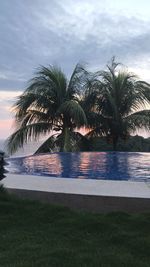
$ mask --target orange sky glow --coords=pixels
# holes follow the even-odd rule
[[[6,139],[13,131],[13,115],[11,110],[12,108],[12,106],[16,100],[17,96],[21,94],[21,91],[0,91],[0,139]]]
[[[15,103],[17,96],[21,95],[21,91],[12,91],[4,92],[6,91],[1,91],[0,94],[0,139],[4,139],[9,138],[7,137],[11,135],[14,130],[13,123],[14,122],[13,118],[12,107],[13,103]],[[138,131],[136,134],[142,135],[145,137],[149,137],[150,135],[150,134],[142,131]],[[81,134],[86,134],[87,132],[87,130],[83,128],[81,132],[83,133]],[[148,105],[147,108],[149,108]]]
[[[4,139],[8,137],[12,131],[12,125],[13,121],[12,119],[8,119],[6,120],[0,120],[0,139]]]

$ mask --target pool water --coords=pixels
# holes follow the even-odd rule
[[[6,161],[10,164],[6,167],[10,173],[17,174],[26,174],[43,176],[72,178],[89,179],[121,180],[146,181],[150,181],[150,153],[112,152],[83,152],[79,153],[55,153],[43,154],[31,156],[16,158],[10,158]]]

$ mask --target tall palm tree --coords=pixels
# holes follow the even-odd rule
[[[84,106],[88,107],[85,109],[90,126],[91,130],[88,134],[88,136],[106,136],[108,142],[113,142],[113,148],[115,151],[119,138],[126,140],[130,134],[135,132],[138,129],[143,129],[150,130],[150,110],[146,109],[146,105],[150,105],[150,84],[143,81],[139,81],[136,76],[126,70],[122,69],[118,70],[117,68],[120,64],[116,63],[114,58],[113,58],[110,65],[107,66],[108,70],[106,71],[101,71],[96,73],[93,81],[94,87],[92,84],[89,90],[88,87],[84,101]]]
[[[37,153],[50,151],[56,146],[61,151],[71,151],[76,149],[76,141],[80,139],[80,134],[74,130],[82,126],[86,125],[86,116],[83,109],[79,103],[80,98],[85,82],[86,72],[81,65],[77,64],[73,72],[69,81],[67,79],[65,75],[61,70],[61,69],[55,66],[41,67],[34,78],[30,81],[29,85],[23,94],[19,98],[14,107],[15,114],[16,130],[8,139],[8,149],[10,153],[14,153],[19,148],[29,141],[33,140],[37,140],[39,136],[49,134],[48,138],[37,151]]]

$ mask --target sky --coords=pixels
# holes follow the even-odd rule
[[[116,0],[75,0],[6,0],[0,2],[0,102],[0,139],[6,138],[13,132],[13,115],[11,107],[15,101],[17,96],[21,94],[25,88],[28,80],[32,77],[37,68],[41,65],[57,64],[64,70],[68,77],[71,73],[76,63],[79,62],[87,63],[89,68],[93,71],[103,69],[113,56],[138,75],[143,80],[150,82],[150,0],[128,0],[124,1]],[[148,132],[145,136],[150,136]]]

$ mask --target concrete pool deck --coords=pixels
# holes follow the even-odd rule
[[[37,199],[51,203],[56,204],[61,204],[68,207],[97,212],[124,211],[131,212],[150,212],[150,184],[145,182],[119,181],[103,180],[81,179],[58,178],[54,177],[48,177],[27,175],[7,174],[7,176],[2,182],[9,192],[14,193],[18,195],[23,198]]]

